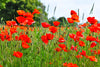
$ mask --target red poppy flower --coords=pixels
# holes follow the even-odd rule
[[[79,16],[77,14],[74,10],[71,10],[71,18],[67,18],[67,19],[69,23],[80,22],[79,20]]]
[[[53,26],[50,26],[49,28],[50,32],[54,33],[57,32],[57,28]]]
[[[97,24],[94,24],[89,27],[87,28],[90,29],[91,32],[95,32],[99,31],[99,26],[98,28]]]
[[[78,49],[77,51],[77,46],[73,46],[73,44],[70,49],[71,50],[75,50],[77,53]]]
[[[22,15],[26,12],[24,10],[17,10],[18,15]]]
[[[86,39],[88,41],[96,41],[96,38],[92,36],[87,36]]]
[[[48,34],[46,33],[47,38],[48,40],[52,40],[54,37],[54,35],[49,33]]]
[[[77,64],[70,63],[66,64],[68,63],[64,63],[63,66],[70,67],[78,67]]]
[[[78,25],[79,28],[82,28],[82,25]]]
[[[31,39],[25,34],[21,34],[19,37],[19,40],[29,43],[31,43]]]
[[[88,57],[91,61],[98,62],[97,58],[94,57],[96,56],[88,56]]]
[[[19,37],[17,36],[15,36],[15,40],[19,40]]]
[[[78,14],[73,10],[71,10],[70,14],[73,15],[74,14]]]
[[[39,10],[35,9],[34,10],[32,13],[33,14],[40,14]]]
[[[53,22],[54,26],[58,26],[60,23],[61,22],[55,21]]]
[[[46,35],[43,35],[41,38],[41,39],[45,44],[49,44],[47,43],[49,42]]]
[[[83,36],[82,32],[78,31],[76,32],[76,36],[80,37],[84,37]]]
[[[33,14],[31,12],[27,12],[23,14],[24,17],[33,18]]]
[[[71,18],[72,18],[74,22],[81,22],[79,20],[79,16],[77,14],[73,14],[72,16],[71,14]]]
[[[71,18],[67,18],[67,21],[70,23],[74,23],[73,19]]]
[[[31,25],[36,22],[31,18],[26,18],[24,22],[25,23],[29,24],[27,25]],[[22,25],[23,25],[23,24],[22,23]]]
[[[3,42],[5,39],[5,35],[1,33],[0,36],[0,38]]]
[[[51,61],[49,64],[53,64]]]
[[[56,51],[59,52],[62,50],[59,48],[55,48]]]
[[[62,64],[64,65],[62,66],[67,66],[67,62]]]
[[[97,36],[96,41],[96,42],[100,42],[100,41]]]
[[[3,67],[1,64],[0,67]]]
[[[13,34],[18,32],[16,31],[17,29],[13,27],[11,28],[10,29],[10,33]]]
[[[76,42],[79,41],[80,38],[77,36],[76,36],[72,39]]]
[[[26,49],[30,47],[26,42],[22,42],[22,47]]]
[[[1,31],[0,35],[0,39],[3,41],[6,40],[11,41],[11,37],[13,36],[9,35],[8,31]]]
[[[16,21],[6,21],[6,24],[9,26],[13,26],[17,25]]]
[[[22,25],[26,25],[28,23],[25,23],[26,18],[23,17],[23,16],[20,16],[16,17],[17,22]]]
[[[77,55],[76,58],[79,58],[77,59],[82,58],[83,58],[82,55]]]
[[[14,50],[13,56],[18,57],[16,58],[21,58],[23,55],[24,54],[18,51],[16,53]]]
[[[42,22],[41,25],[42,23],[42,27],[47,28],[51,25],[46,22]]]
[[[71,38],[74,38],[75,36],[75,34],[71,33],[73,34],[69,34],[70,39]]]
[[[58,46],[63,49],[66,49],[66,45],[64,44],[59,44]]]
[[[94,42],[92,42],[90,47],[92,48],[96,46],[96,43]]]
[[[94,24],[97,23],[97,19],[96,21],[95,17],[88,17],[87,19],[90,24]]]
[[[68,51],[65,47],[64,50],[63,48],[64,52],[68,52]]]
[[[62,43],[66,41],[65,40],[62,36],[62,38],[59,38],[58,42]]]
[[[98,51],[97,49],[97,54],[100,55],[100,48]]]
[[[92,49],[89,51],[93,54],[97,54],[97,51]]]
[[[85,44],[83,41],[79,41],[79,44],[81,47],[86,45]]]
[[[85,27],[89,25],[87,23],[83,23],[82,26],[83,27]]]
[[[86,51],[82,50],[82,52],[80,52],[80,55],[86,56]]]
[[[11,41],[11,37],[13,36],[6,34],[5,37],[6,40]]]

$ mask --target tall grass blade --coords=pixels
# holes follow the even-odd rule
[[[55,6],[53,15],[55,15],[56,10],[56,6]]]
[[[49,6],[48,4],[47,11],[48,13],[49,10]]]
[[[83,12],[82,19],[83,21],[84,19],[84,14]]]
[[[94,2],[93,5],[91,9],[89,14],[92,14],[93,12],[94,6]]]
[[[79,15],[79,8],[78,10],[78,17]]]

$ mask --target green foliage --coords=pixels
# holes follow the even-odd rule
[[[34,18],[34,20],[37,22],[34,24],[39,25],[40,25],[40,20],[42,23],[44,19],[47,20],[47,13],[45,11],[45,7],[40,1],[36,0],[8,0],[10,1],[6,3],[5,8],[1,9],[0,14],[0,18],[4,17],[3,18],[4,21],[11,20],[15,20],[15,19],[18,15],[16,11],[19,10],[23,10],[27,12],[33,12],[34,9],[38,9],[40,11],[40,15],[35,15]]]
[[[0,9],[6,8],[5,7],[5,5],[8,0],[0,0]]]
[[[56,20],[60,22],[60,26],[64,26],[68,25],[68,23],[65,17],[61,17]]]
[[[56,18],[55,17],[51,17],[50,19],[49,17],[49,24],[53,25],[53,21],[56,21]]]

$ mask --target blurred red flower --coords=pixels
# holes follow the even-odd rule
[[[70,23],[74,23],[73,19],[71,18],[67,18],[67,21]]]
[[[73,10],[71,10],[70,14],[73,15],[74,14],[78,14]]]
[[[18,15],[22,15],[26,12],[24,10],[17,10]]]
[[[58,46],[63,49],[66,49],[66,45],[64,44],[59,44]]]
[[[59,48],[55,48],[56,51],[59,52],[62,50]]]
[[[24,54],[18,51],[16,53],[14,50],[13,56],[18,57],[16,58],[21,58],[23,55]]]
[[[26,49],[30,47],[26,42],[22,42],[22,47]]]
[[[17,25],[16,21],[6,21],[6,24],[9,26],[13,26]]]
[[[3,67],[1,64],[0,67]]]
[[[96,17],[88,17],[87,19],[90,24],[96,24],[97,22],[98,21],[94,18]]]
[[[82,55],[77,55],[76,58],[79,58],[77,59],[82,58],[83,58]]]
[[[29,35],[23,34],[22,33],[19,37],[19,40],[29,43],[31,43],[31,39],[27,36]]]
[[[75,36],[75,34],[71,33],[73,34],[69,34],[70,39],[71,38],[74,38]]]
[[[62,38],[59,38],[58,42],[62,43],[66,41],[65,40],[62,36]]]
[[[23,14],[24,17],[29,18],[33,18],[34,17],[32,13],[31,12],[27,12]]]
[[[46,35],[42,35],[41,38],[41,39],[45,44],[49,44],[47,43],[49,42]]]
[[[53,22],[54,26],[58,26],[60,23],[61,22],[55,21]]]
[[[17,29],[13,27],[10,28],[10,33],[12,34],[17,33]]]
[[[63,66],[70,67],[78,67],[77,64],[70,63],[66,64],[68,63],[63,63]]]
[[[98,49],[97,52],[98,55],[100,55],[100,49]]]
[[[22,16],[17,16],[19,17],[16,17],[17,22],[22,25],[26,25],[27,23],[24,21],[27,19]]]
[[[50,33],[46,33],[47,38],[48,40],[52,40],[54,37],[54,35]]]
[[[41,23],[42,27],[47,28],[51,25],[46,22],[43,22]]]
[[[86,45],[85,44],[83,41],[79,41],[79,44],[81,47]]]
[[[91,32],[96,32],[96,34],[99,30],[100,32],[100,27],[96,24],[94,24],[89,27],[87,28],[90,29]]]
[[[31,25],[36,22],[31,18],[25,18],[27,19],[23,22],[26,23],[29,25]]]
[[[74,22],[81,22],[79,20],[79,16],[77,14],[73,14],[72,16],[71,14],[71,18],[72,18]]]
[[[84,37],[83,36],[82,32],[78,31],[76,32],[76,36],[80,37]]]
[[[17,36],[15,36],[15,40],[19,40],[19,37]]]
[[[96,43],[94,42],[92,42],[90,47],[92,48],[96,46]]]
[[[40,14],[39,10],[35,9],[34,10],[32,13],[33,14]]]
[[[57,28],[53,26],[50,26],[49,28],[50,32],[54,33],[57,32]]]
[[[88,56],[88,57],[91,61],[98,62],[97,58],[94,57],[96,56]]]
[[[78,49],[77,51],[77,46],[74,46],[72,44],[70,50],[75,50],[77,53]]]
[[[86,56],[86,51],[82,50],[82,52],[80,52],[80,55]]]
[[[86,39],[88,41],[96,41],[96,38],[92,36],[87,36]]]

